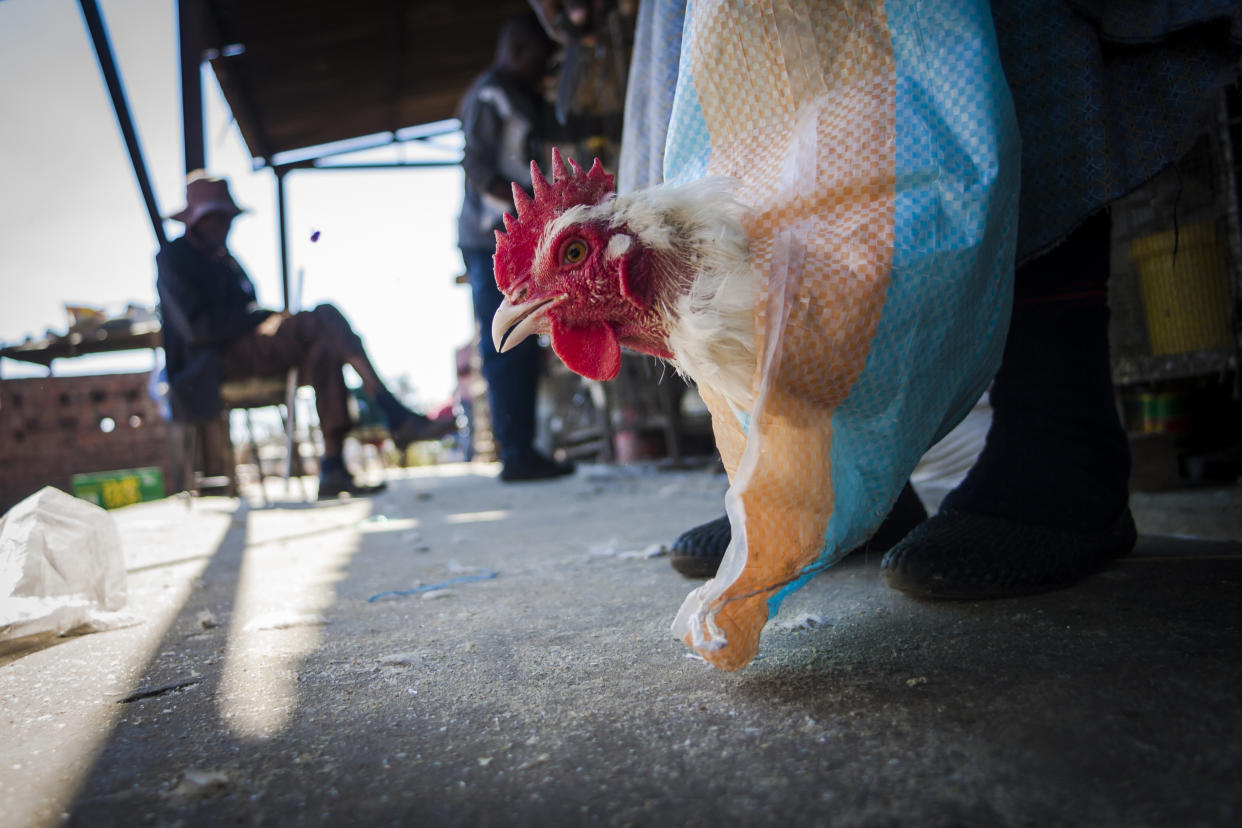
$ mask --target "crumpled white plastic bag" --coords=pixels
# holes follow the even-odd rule
[[[47,486],[14,506],[0,521],[0,642],[43,633],[94,632],[139,624],[140,619],[121,611],[128,601],[122,541],[113,519],[103,508]]]

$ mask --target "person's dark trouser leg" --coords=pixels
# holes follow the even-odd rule
[[[339,310],[330,305],[320,305],[313,310],[297,313],[283,320],[275,332],[267,335],[253,331],[229,344],[222,356],[222,376],[226,380],[254,377],[278,377],[293,367],[299,368],[299,383],[310,385],[315,390],[316,408],[324,441],[324,453],[320,460],[320,497],[332,497],[340,493],[369,494],[381,490],[383,486],[360,486],[354,482],[344,464],[342,454],[344,439],[352,425],[348,404],[348,390],[341,370],[350,357],[363,353],[361,342]]]
[[[1070,530],[1099,531],[1111,525],[1127,504],[1130,466],[1128,442],[1115,408],[1109,356],[1107,284],[1110,225],[1107,213],[1098,214],[1073,233],[1062,245],[1017,270],[1014,309],[1002,364],[993,384],[990,398],[994,414],[985,449],[965,480],[943,500],[942,510],[972,512]]]
[[[311,385],[315,394],[316,409],[325,447],[325,456],[339,457],[342,452],[344,440],[352,425],[348,407],[348,390],[345,384],[342,372],[343,363],[329,346],[317,343],[307,350],[299,368],[300,382]]]
[[[480,350],[483,374],[487,384],[493,434],[499,445],[502,462],[516,459],[533,452],[536,392],[541,354],[536,340],[531,337],[503,355],[497,352],[491,338],[492,319],[503,298],[495,283],[492,261],[492,250],[463,248],[462,252],[471,284],[475,316],[480,326]]]
[[[326,445],[339,434],[341,441],[352,425],[348,407],[349,392],[343,381],[342,368],[347,363],[356,370],[363,382],[363,390],[383,418],[396,445],[402,450],[413,441],[439,438],[455,429],[453,418],[432,421],[405,406],[385,385],[374,370],[361,339],[341,312],[334,305],[322,304],[312,310],[299,313],[287,320],[281,327],[289,326],[291,336],[301,343],[303,353],[302,368],[305,381],[314,387]]]
[[[315,392],[316,408],[325,444],[325,457],[340,457],[345,437],[352,425],[348,404],[349,393],[341,370],[350,355],[362,352],[362,342],[337,307],[325,303],[309,311],[302,311],[284,320],[274,336],[295,349],[301,383],[310,385]]]
[[[352,348],[361,348],[361,343],[337,310],[330,306],[321,306],[312,311],[301,312],[283,320],[274,334],[266,335],[253,331],[231,343],[222,353],[222,379],[227,380],[280,376],[293,367],[299,367],[300,382],[311,385],[315,392],[316,407],[325,441],[326,454],[339,455],[341,443],[351,424],[347,403],[348,395],[342,373],[346,353]]]
[[[343,433],[349,429],[348,410],[349,392],[343,381],[341,370],[346,363],[354,367],[362,380],[364,393],[373,401],[393,434],[413,413],[396,399],[375,372],[361,340],[343,314],[332,304],[321,304],[312,310],[296,314],[290,320],[307,350],[303,366],[307,382],[316,388],[317,401],[326,397],[320,405],[322,422],[322,409],[327,408],[334,412],[330,419],[334,424],[341,413],[346,412]],[[325,389],[321,395],[319,384]]]
[[[882,564],[888,585],[925,597],[985,598],[1041,590],[1071,583],[1132,549],[1135,535],[1128,505],[1129,450],[1113,399],[1108,350],[1107,280],[1110,226],[1106,212],[1089,219],[1057,248],[1019,269],[1015,282],[1015,304],[1004,356],[990,396],[994,414],[984,450],[962,484],[944,499],[940,513],[910,534],[886,555]]]
[[[355,483],[344,465],[342,453],[344,439],[351,425],[342,368],[349,354],[361,350],[361,343],[339,311],[331,306],[321,306],[312,311],[297,313],[283,320],[275,332],[269,335],[253,331],[230,343],[222,354],[222,379],[229,380],[257,377],[282,377],[291,367],[299,368],[299,382],[311,385],[315,392],[317,411],[324,440],[324,453],[320,460],[319,498],[334,497],[340,494],[374,494],[385,486],[362,486]]]

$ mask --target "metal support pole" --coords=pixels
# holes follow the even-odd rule
[[[205,168],[204,120],[201,75],[203,31],[202,24],[203,17],[201,0],[179,0],[178,7],[179,48],[182,108],[184,163],[186,173]]]
[[[119,75],[115,63],[105,27],[95,0],[78,0],[93,43],[95,52],[109,92],[113,106],[150,219],[158,243],[161,248],[168,244],[160,215]]]
[[[287,228],[284,179],[288,169],[278,167],[273,169],[276,177],[277,207],[278,213],[281,275],[283,306],[286,310],[290,308],[291,299],[289,273],[289,246]]]

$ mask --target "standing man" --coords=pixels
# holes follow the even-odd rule
[[[313,387],[325,451],[320,461],[319,498],[372,493],[380,488],[357,485],[343,463],[343,441],[352,425],[342,369],[347,363],[360,375],[364,392],[379,410],[399,450],[415,441],[440,438],[455,428],[452,416],[434,421],[405,407],[378,378],[358,336],[336,306],[328,304],[294,314],[259,308],[252,282],[226,247],[233,219],[243,211],[232,200],[226,181],[195,173],[187,180],[186,207],[169,217],[186,225],[185,233],[157,254],[157,284],[173,420],[205,423],[221,411],[220,383],[255,377],[283,377],[291,367],[299,367],[302,380]]]
[[[554,46],[532,14],[508,20],[500,32],[494,65],[472,84],[459,107],[465,141],[462,165],[465,173],[465,194],[459,221],[459,244],[472,288],[474,312],[484,334],[479,338],[483,373],[487,383],[493,431],[500,448],[502,482],[548,479],[573,472],[573,464],[557,462],[534,448],[536,391],[542,355],[536,340],[532,338],[502,355],[496,352],[490,336],[492,317],[503,299],[495,283],[492,257],[495,251],[495,231],[503,228],[502,215],[514,210],[510,184],[516,181],[530,190],[530,161],[544,159],[556,120],[540,90]]]

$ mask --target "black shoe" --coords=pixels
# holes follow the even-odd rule
[[[508,460],[503,463],[500,478],[502,482],[521,482],[551,479],[574,473],[575,465],[571,462],[563,462],[557,461],[538,452],[531,452],[517,458]]]
[[[1137,537],[1131,512],[1127,507],[1111,527],[1101,532],[1087,532],[1031,525],[1000,518],[962,512],[942,512],[916,528],[884,556],[881,563],[882,576],[889,586],[920,598],[980,600],[1033,593],[1068,586],[1132,551]]]
[[[421,414],[411,413],[400,425],[389,431],[398,450],[404,452],[409,445],[415,442],[440,439],[457,431],[456,418],[451,414],[432,420]]]
[[[731,529],[728,516],[725,515],[685,531],[674,541],[670,553],[670,563],[675,570],[687,578],[711,578],[715,576],[731,538]]]
[[[694,527],[680,535],[673,544],[670,555],[670,563],[676,571],[688,578],[710,578],[715,576],[731,538],[731,528],[727,515]],[[913,528],[927,519],[926,510],[912,486],[907,482],[887,517],[869,541],[851,552],[869,551],[878,553],[886,551],[899,541]]]
[[[317,498],[321,500],[337,498],[341,495],[358,496],[367,496],[376,494],[383,491],[387,488],[387,484],[382,482],[376,485],[365,485],[356,483],[347,471],[331,472],[320,475]]]

